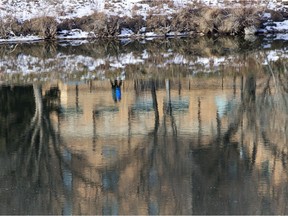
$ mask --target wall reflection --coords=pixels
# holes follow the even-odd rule
[[[1,193],[1,213],[54,214],[286,214],[287,192],[287,90],[284,82],[286,74],[260,76],[254,73],[248,73],[242,76],[159,80],[124,80],[121,86],[121,100],[115,102],[111,95],[111,81],[72,82],[18,87],[1,86],[1,104],[5,104],[1,109]]]

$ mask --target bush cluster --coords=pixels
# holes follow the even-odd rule
[[[223,8],[203,7],[195,9],[193,8],[185,8],[174,16],[171,23],[171,27],[174,31],[187,32],[194,32],[206,34],[240,34],[244,32],[245,27],[255,26],[257,29],[261,23],[261,10],[254,8],[229,8],[221,9]]]
[[[6,18],[1,20],[0,23],[0,38],[8,39],[11,36],[18,36],[37,35],[44,39],[53,39],[56,37],[57,31],[57,25],[58,25],[54,17],[43,16],[43,17],[36,18],[29,20],[26,21],[22,23],[13,18],[7,17]]]
[[[18,36],[37,35],[44,39],[56,39],[57,31],[64,30],[79,29],[85,31],[90,32],[91,36],[99,38],[108,37],[116,37],[123,28],[129,28],[136,34],[141,34],[140,30],[145,26],[146,32],[155,32],[159,34],[165,35],[170,32],[188,33],[221,34],[234,35],[244,33],[246,27],[253,27],[257,28],[262,24],[261,16],[265,11],[264,9],[253,7],[225,8],[217,8],[204,6],[198,7],[187,7],[182,9],[176,13],[167,15],[157,15],[151,14],[147,16],[145,20],[141,15],[135,15],[132,17],[127,17],[109,16],[100,12],[96,12],[91,15],[79,18],[67,19],[57,23],[55,18],[46,16],[36,18],[20,23],[15,19],[11,17],[0,20],[0,38],[8,38],[13,35]],[[283,18],[283,14],[274,12],[272,18],[279,20]],[[161,0],[165,2],[170,0]]]

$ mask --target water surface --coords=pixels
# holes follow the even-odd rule
[[[16,86],[5,85],[0,88],[1,102],[1,130],[0,155],[1,163],[0,184],[1,214],[286,214],[287,210],[287,94],[280,85],[276,93],[272,83],[268,85],[269,76],[259,78],[253,75],[248,76],[154,80],[124,80],[120,88],[121,94],[116,101],[109,81],[64,82]],[[266,92],[267,85],[273,92]]]

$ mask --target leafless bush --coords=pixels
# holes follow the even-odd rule
[[[171,27],[171,22],[166,15],[151,15],[147,17],[146,22],[147,31],[152,31],[158,33],[165,34],[169,32]]]
[[[24,22],[22,26],[22,31],[24,35],[34,34],[38,35],[44,39],[53,39],[56,37],[57,29],[57,23],[54,17],[45,16],[43,17],[35,18]]]
[[[46,39],[52,39],[56,37],[57,27],[57,23],[55,19],[56,18],[50,17],[43,17],[39,19],[37,23],[39,25],[40,29],[40,36],[41,36]]]
[[[38,35],[45,39],[52,39],[56,37],[57,30],[63,30],[80,29],[84,31],[90,32],[97,37],[113,37],[117,36],[122,28],[129,28],[135,33],[139,33],[139,30],[146,25],[146,31],[151,31],[160,34],[166,34],[171,31],[182,32],[195,32],[207,34],[238,34],[243,33],[246,27],[253,27],[258,28],[261,23],[261,14],[265,10],[262,8],[251,7],[227,8],[218,8],[201,5],[188,6],[173,14],[169,15],[156,15],[154,10],[147,16],[146,21],[135,11],[133,17],[123,16],[125,17],[111,16],[98,12],[79,18],[67,19],[58,24],[53,17],[44,16],[25,21],[21,26],[14,18],[0,20],[0,37],[7,38],[12,34],[17,35]],[[158,6],[164,3],[167,4],[173,0],[145,0],[150,4]],[[281,12],[270,12],[273,20],[280,20],[284,18]],[[56,2],[57,0],[50,0]]]
[[[179,11],[179,13],[174,14],[171,20],[171,29],[172,31],[183,32],[188,32],[195,31],[196,29],[197,24],[195,21],[195,15],[197,12],[197,10],[192,8],[187,7]]]
[[[12,17],[6,17],[2,19],[0,19],[0,38],[6,39],[10,37],[10,36],[14,36],[18,35],[21,31],[21,27],[20,23],[18,23],[16,19]]]
[[[131,29],[134,33],[138,34],[140,30],[145,24],[145,22],[142,16],[138,15],[131,17],[127,17],[127,16],[123,18],[122,19],[120,23],[120,28],[127,28]]]
[[[244,28],[248,26],[252,26],[253,25],[257,27],[258,26],[259,26],[261,21],[260,16],[262,12],[261,8],[251,7],[249,8],[244,8],[240,9],[240,14],[239,12],[238,17],[242,17],[241,16],[245,19],[240,19],[242,22],[242,29],[244,26]]]
[[[92,15],[86,16],[79,18],[75,19],[73,23],[73,26],[87,32],[93,32],[96,37],[113,37],[118,35],[120,31],[120,18],[116,16],[109,16],[103,13],[93,13]]]
[[[178,12],[170,16],[160,15],[155,15],[151,14],[148,16],[146,21],[147,31],[153,31],[157,33],[165,34],[171,31],[186,32],[197,32],[207,34],[239,34],[244,32],[245,27],[259,27],[261,22],[260,18],[260,14],[261,8],[251,7],[229,8],[218,8],[198,5],[200,6],[196,8],[188,7],[184,8]]]
[[[64,19],[66,20],[62,20],[62,22],[58,24],[57,29],[58,30],[71,30],[79,27],[77,25],[75,19]]]
[[[118,35],[120,31],[120,21],[119,17],[115,16],[111,16],[109,17],[105,16],[102,20],[101,22],[97,22],[97,20],[95,20],[94,29],[93,28],[94,33],[100,37],[113,37]]]
[[[142,3],[146,3],[147,4],[151,7],[162,7],[163,4],[167,4],[168,6],[172,8],[174,6],[174,2],[171,0],[143,0]]]
[[[228,34],[238,34],[243,32],[245,27],[256,26],[254,27],[259,27],[260,23],[260,9],[250,7],[248,8],[243,7],[239,8],[227,8],[223,9],[219,8],[214,8],[204,7],[200,9],[198,14],[196,14],[195,20],[197,20],[198,26],[197,30],[205,34],[213,33]]]
[[[274,21],[283,21],[284,17],[282,13],[279,11],[267,10],[266,12],[270,13],[271,15],[271,19]]]
[[[216,19],[217,21],[215,25],[215,31],[216,31],[221,34],[235,34],[240,33],[241,29],[241,19],[244,18],[240,16],[242,15],[237,15],[233,13],[234,12],[229,9],[225,10],[221,10]]]
[[[213,33],[216,31],[216,23],[219,23],[219,16],[220,12],[218,8],[203,7],[201,8],[200,8],[198,13],[196,15],[195,19],[197,20],[198,26],[198,31],[204,33],[204,34]]]

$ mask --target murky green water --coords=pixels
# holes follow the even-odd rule
[[[39,75],[15,76],[7,75],[8,68],[14,68],[25,61],[15,62],[21,55],[3,55],[1,61],[3,82],[0,88],[0,214],[9,214],[160,214],[288,214],[288,169],[287,165],[288,153],[287,139],[288,129],[288,94],[287,90],[288,78],[285,56],[285,43],[274,41],[265,46],[261,43],[250,47],[245,52],[235,48],[235,54],[229,47],[219,54],[215,45],[210,47],[205,44],[211,56],[196,51],[187,45],[188,41],[191,47],[194,42],[185,40],[180,42],[172,41],[181,44],[177,49],[175,45],[152,42],[147,44],[137,43],[127,51],[124,45],[116,46],[118,59],[122,66],[117,68],[111,60],[112,52],[96,51],[106,59],[105,67],[101,64],[89,71],[89,67],[98,57],[92,47],[103,45],[86,45],[85,52],[80,54],[82,45],[78,46],[67,45],[64,49],[71,50],[63,60],[62,48],[49,53],[45,61],[38,54],[32,57],[44,62],[47,67],[40,66],[43,77]],[[68,80],[68,75],[60,79],[57,75],[64,75],[68,66],[65,62],[89,56],[92,58],[85,71]],[[115,86],[99,72],[100,68],[107,71],[106,76],[123,78],[122,82]],[[52,74],[48,75],[47,58],[53,67],[62,72],[53,73],[54,81],[50,81]],[[26,70],[35,68],[38,63],[32,62],[30,57]],[[157,47],[162,58],[158,58],[151,49]],[[27,59],[27,49],[23,48],[21,59]],[[200,59],[203,64],[196,67],[192,62]],[[131,53],[130,63],[124,64],[127,59],[127,53]],[[43,79],[43,82],[27,82],[32,79]],[[214,64],[223,57],[225,64]],[[35,52],[43,46],[33,44]],[[135,62],[135,52],[142,61]],[[24,45],[17,46],[12,53]],[[167,63],[170,57],[174,62]],[[89,46],[91,53],[86,54]],[[87,78],[94,75],[93,80]]]

